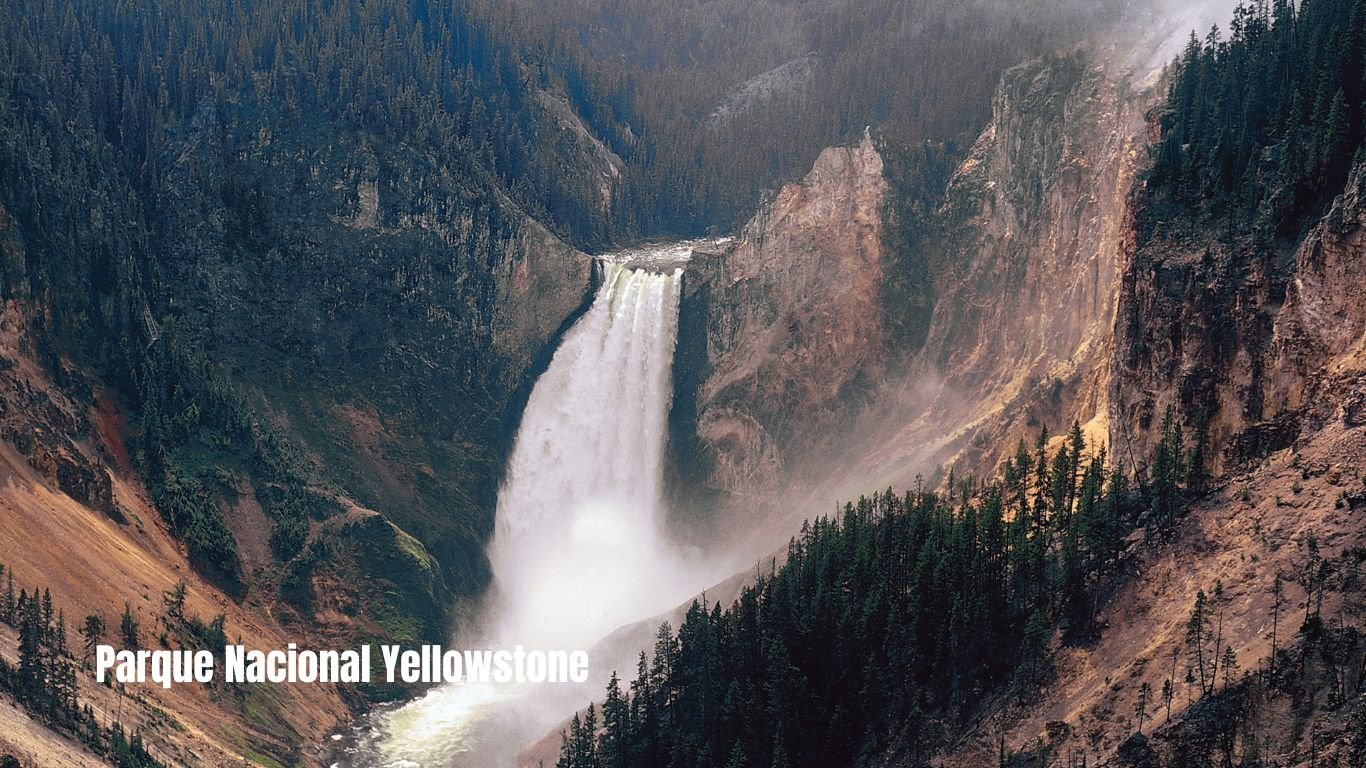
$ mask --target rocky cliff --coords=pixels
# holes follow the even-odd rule
[[[870,136],[856,146],[825,149],[802,181],[785,185],[745,227],[733,243],[719,252],[695,254],[686,283],[679,378],[683,407],[695,407],[696,449],[703,483],[714,491],[739,497],[772,493],[788,478],[792,460],[822,445],[824,437],[865,403],[884,374],[883,352],[890,343],[882,318],[880,288],[887,258],[883,241],[885,185],[882,159]]]
[[[697,404],[696,467],[732,515],[755,515],[777,506],[788,518],[828,512],[830,503],[889,483],[903,488],[939,466],[990,477],[1018,440],[1080,422],[1091,448],[1106,447],[1112,464],[1144,479],[1166,409],[1190,431],[1205,423],[1215,488],[1167,540],[1135,534],[1126,557],[1135,574],[1101,606],[1095,643],[1054,643],[1056,678],[1026,707],[1004,699],[990,702],[945,764],[980,765],[997,760],[999,749],[1111,762],[1128,737],[1141,684],[1158,691],[1183,651],[1185,621],[1198,592],[1223,584],[1223,636],[1244,671],[1267,666],[1271,578],[1304,568],[1308,540],[1316,540],[1324,559],[1349,561],[1364,537],[1352,515],[1365,501],[1360,468],[1366,419],[1366,305],[1361,284],[1366,251],[1366,170],[1359,163],[1342,191],[1301,236],[1270,241],[1239,235],[1217,220],[1179,226],[1153,207],[1143,183],[1159,128],[1161,85],[1112,66],[1113,52],[1077,50],[1011,69],[996,92],[991,122],[952,175],[926,238],[909,259],[928,282],[903,299],[929,302],[924,326],[910,330],[889,321],[896,297],[871,289],[864,278],[908,263],[885,236],[896,225],[893,186],[876,183],[876,146],[829,150],[802,184],[786,187],[725,251],[697,257],[688,292],[702,343],[683,344],[681,402]],[[1319,716],[1311,695],[1295,712],[1277,710],[1271,726],[1291,764],[1313,747],[1307,722]],[[1159,737],[1177,744],[1202,722],[1179,701]],[[1341,714],[1328,713],[1324,741],[1344,742]],[[1346,586],[1324,611],[1353,613],[1353,592]]]
[[[1136,190],[1132,204],[1136,227],[1126,242],[1128,269],[1123,280],[1115,350],[1116,374],[1111,394],[1117,438],[1143,448],[1156,442],[1158,426],[1168,408],[1188,424],[1207,422],[1211,454],[1217,470],[1235,470],[1286,447],[1338,416],[1351,420],[1358,401],[1363,309],[1359,279],[1362,255],[1362,169],[1359,164],[1329,210],[1299,242],[1243,235],[1163,229],[1152,222],[1143,188]]]
[[[927,337],[911,376],[939,384],[932,400],[901,438],[921,442],[938,427],[950,435],[935,461],[960,464],[960,471],[988,472],[1017,439],[1046,423],[1056,429],[1077,419],[1103,438],[1109,339],[1115,310],[1117,276],[1123,268],[1120,246],[1127,191],[1131,187],[1142,143],[1143,112],[1154,96],[1108,63],[1105,52],[1074,51],[1024,65],[1007,73],[993,103],[993,119],[951,180],[939,216],[940,235],[928,256],[936,301]]]
[[[897,227],[878,149],[868,138],[856,147],[826,150],[802,184],[789,185],[747,225],[737,243],[724,252],[698,257],[689,275],[689,311],[705,316],[705,376],[680,401],[695,393],[699,471],[727,504],[774,488],[785,492],[788,506],[822,484],[819,511],[842,489],[877,487],[956,464],[960,472],[990,472],[1018,437],[1079,420],[1101,441],[1106,433],[1110,341],[1118,292],[1126,203],[1144,138],[1143,112],[1155,97],[1090,52],[1078,50],[1023,65],[1006,74],[993,102],[993,119],[956,170],[932,220],[931,231],[910,254],[898,253],[887,229]],[[910,262],[925,279],[898,292],[885,290],[884,274]],[[918,327],[909,328],[890,319],[906,301],[926,308]]]
[[[1205,701],[1192,707],[1181,678],[1189,647],[1188,619],[1201,591],[1216,596],[1220,636],[1236,666],[1230,678],[1249,672],[1237,697],[1256,714],[1269,761],[1301,767],[1344,760],[1351,749],[1350,700],[1335,698],[1322,677],[1343,637],[1354,637],[1361,604],[1352,564],[1366,540],[1358,515],[1366,507],[1365,358],[1362,278],[1366,250],[1362,168],[1357,164],[1346,186],[1297,244],[1225,237],[1222,226],[1193,239],[1190,231],[1144,232],[1147,198],[1141,185],[1131,197],[1122,242],[1110,393],[1110,445],[1121,457],[1147,455],[1169,406],[1177,421],[1208,423],[1210,462],[1218,478],[1167,541],[1135,536],[1129,553],[1131,578],[1102,606],[1098,622],[1104,629],[1094,643],[1057,645],[1054,682],[1027,707],[1003,700],[995,703],[944,764],[970,767],[995,758],[1001,748],[1120,766],[1142,765],[1151,748],[1198,743],[1218,717]],[[1129,717],[1146,691],[1159,691],[1171,681],[1177,689],[1169,710],[1138,740]],[[1316,594],[1306,564],[1319,563],[1338,580]],[[1336,629],[1318,626],[1318,611],[1336,622]],[[1140,474],[1151,471],[1140,459],[1131,465]]]

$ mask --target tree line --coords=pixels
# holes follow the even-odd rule
[[[1050,679],[1052,641],[1083,642],[1096,635],[1099,602],[1128,577],[1131,532],[1146,527],[1158,538],[1176,525],[1203,475],[1198,451],[1178,435],[1174,419],[1153,463],[1163,460],[1178,466],[1135,483],[1111,465],[1104,449],[1088,446],[1076,423],[1054,448],[1045,428],[1032,448],[1022,442],[993,482],[948,479],[945,491],[881,492],[803,525],[780,566],[770,565],[732,606],[694,602],[677,631],[661,625],[652,654],[640,653],[634,679],[626,683],[614,675],[602,703],[576,716],[564,733],[559,768],[810,766],[847,765],[895,754],[915,765],[924,765],[990,696],[1004,694],[1022,702]]]
[[[102,726],[90,705],[81,703],[77,679],[78,659],[70,646],[64,611],[54,608],[49,589],[20,589],[16,596],[12,571],[0,564],[7,585],[0,601],[0,621],[18,631],[18,665],[0,658],[0,690],[9,694],[37,720],[75,739],[120,768],[160,768],[163,764],[151,755],[138,732],[128,733],[120,721]],[[80,628],[86,641],[87,657],[105,631],[103,619],[92,614]],[[128,633],[132,619],[125,606],[124,633]],[[135,621],[131,629],[136,636]]]
[[[1366,104],[1366,3],[1361,0],[1262,0],[1239,3],[1226,37],[1216,26],[1202,40],[1194,34],[1170,74],[1169,98],[1160,118],[1162,133],[1148,177],[1153,199],[1166,205],[1159,213],[1180,220],[1182,209],[1199,216],[1228,218],[1239,231],[1258,230],[1271,236],[1297,237],[1344,185],[1361,145]]]

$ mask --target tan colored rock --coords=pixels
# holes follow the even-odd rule
[[[867,135],[857,146],[824,149],[803,181],[786,185],[746,226],[737,241],[723,253],[701,257],[690,274],[689,292],[708,287],[706,355],[712,366],[698,393],[699,437],[710,461],[709,485],[728,493],[746,495],[776,486],[789,457],[821,442],[820,437],[854,410],[858,392],[883,378],[882,359],[887,342],[878,295],[886,257],[883,238],[885,187],[882,158]]]

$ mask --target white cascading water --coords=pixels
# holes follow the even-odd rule
[[[706,584],[665,539],[662,529],[664,453],[683,264],[692,250],[689,243],[602,259],[602,282],[592,305],[567,333],[548,368],[534,386],[518,432],[498,502],[495,534],[488,551],[494,579],[478,621],[457,638],[454,648],[509,648],[585,650],[620,626],[671,609]],[[422,698],[375,718],[373,736],[352,753],[351,765],[503,768],[514,765],[518,749],[552,730],[576,708],[599,696],[610,669],[593,667],[591,686],[462,684],[440,686]]]
[[[593,307],[572,329],[531,395],[499,501],[497,531],[489,551],[497,598],[503,600],[501,630],[504,640],[541,648],[585,648],[625,622],[641,618],[652,607],[659,610],[657,574],[670,558],[659,531],[667,412],[671,397],[671,369],[676,335],[681,269],[664,274],[607,262],[603,285]]]

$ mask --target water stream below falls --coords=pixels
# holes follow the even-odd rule
[[[618,627],[670,610],[708,585],[702,571],[665,538],[663,485],[666,432],[683,268],[694,244],[683,243],[609,255],[599,259],[601,282],[592,306],[565,335],[547,370],[536,382],[522,418],[498,501],[495,532],[488,551],[494,580],[475,621],[460,629],[452,648],[587,650]],[[372,716],[344,763],[353,766],[508,768],[523,747],[556,729],[574,711],[600,695],[614,667],[626,677],[634,671],[634,652],[628,659],[592,658],[589,682],[583,685],[464,683],[439,686],[423,697]]]

